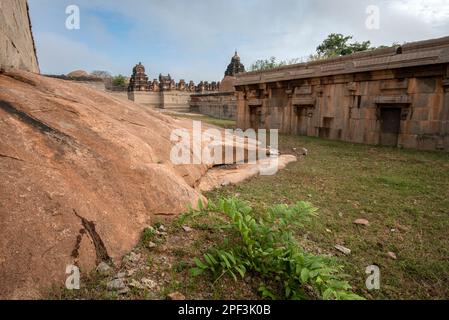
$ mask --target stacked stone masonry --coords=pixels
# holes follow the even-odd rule
[[[235,93],[233,92],[224,92],[220,93],[215,93],[199,95],[192,95],[190,103],[190,112],[196,112],[217,118],[224,119],[235,120],[236,114],[236,107],[237,103]]]
[[[390,48],[358,53],[348,56],[278,68],[271,71],[243,73],[236,75],[237,105],[237,126],[243,129],[252,128],[279,129],[281,133],[286,133],[327,138],[358,143],[386,145],[427,150],[449,150],[449,37],[407,44],[399,48]]]

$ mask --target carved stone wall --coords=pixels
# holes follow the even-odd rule
[[[128,99],[133,101],[144,106],[154,108],[169,109],[175,111],[189,111],[190,105],[190,92],[172,91],[150,92],[136,91],[132,91],[128,93]]]
[[[191,96],[190,109],[191,112],[197,112],[217,118],[235,120],[236,118],[236,111],[237,101],[234,92],[206,94],[201,95],[199,94]]]
[[[351,56],[280,68],[275,70],[237,75],[237,126],[243,129],[252,128],[275,128],[284,133],[313,136],[359,143],[394,145],[401,147],[431,150],[449,150],[449,37],[404,45],[401,54],[392,49],[385,49],[357,54]]]

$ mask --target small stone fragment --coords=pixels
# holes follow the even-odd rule
[[[181,300],[186,300],[186,297],[182,294],[178,292],[174,292],[167,295],[168,300],[180,301]]]
[[[188,226],[184,226],[182,227],[185,232],[191,232],[194,230],[190,227]]]
[[[127,276],[130,277],[134,275],[137,271],[136,269],[129,269],[127,272]]]
[[[336,245],[335,248],[336,249],[346,255],[347,255],[351,254],[351,250],[350,249],[340,245]]]
[[[309,151],[307,150],[309,149],[303,148],[302,149],[302,155],[307,156]]]
[[[157,247],[157,245],[153,242],[149,242],[147,246],[147,247],[151,249]]]
[[[367,226],[369,225],[369,221],[365,219],[358,219],[354,221],[354,224],[360,225]]]
[[[126,287],[118,291],[118,293],[124,295],[122,294],[126,294],[130,291],[129,287],[125,286]]]
[[[397,260],[397,257],[395,253],[393,252],[388,252],[387,254],[391,259],[396,260]]]
[[[141,281],[142,284],[149,289],[153,289],[157,287],[157,283],[154,281],[150,279],[146,278],[142,278]]]
[[[119,290],[124,290],[126,287],[126,285],[123,279],[115,279],[107,283],[107,289],[113,291],[111,290],[121,291]]]
[[[144,287],[141,283],[134,279],[132,279],[129,285],[129,286],[139,289],[144,289]]]
[[[127,257],[127,261],[132,262],[130,263],[135,263],[139,262],[141,258],[141,254],[137,254],[133,252],[131,252]]]
[[[97,273],[101,274],[102,275],[109,275],[111,271],[111,267],[106,263],[105,262],[101,262],[97,267],[96,269]]]

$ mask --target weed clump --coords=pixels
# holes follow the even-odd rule
[[[351,287],[347,281],[343,280],[342,268],[331,257],[314,255],[304,251],[294,237],[293,230],[309,219],[317,216],[317,209],[307,202],[299,202],[293,206],[281,205],[272,206],[262,215],[255,217],[251,207],[245,202],[235,198],[220,200],[216,203],[209,203],[208,207],[199,206],[201,215],[214,212],[224,214],[227,221],[218,228],[230,230],[233,240],[226,239],[222,244],[211,249],[202,257],[194,258],[195,267],[190,270],[192,276],[198,276],[207,271],[213,273],[216,282],[225,275],[230,275],[236,282],[240,278],[244,279],[247,273],[251,272],[259,277],[262,281],[259,290],[263,298],[280,299],[309,299],[313,298],[330,300],[335,299],[364,299],[351,291]],[[190,216],[196,216],[195,212],[191,212]]]

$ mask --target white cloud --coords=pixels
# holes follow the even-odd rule
[[[113,65],[105,55],[91,51],[87,45],[81,42],[77,42],[66,38],[60,35],[52,33],[35,33],[35,39],[37,43],[39,61],[42,73],[51,74],[65,74],[78,69],[84,70],[89,72],[100,69],[110,70]]]
[[[187,1],[175,0],[60,0],[78,4],[82,10],[92,10],[106,14],[111,13],[133,23],[126,37],[127,46],[121,46],[124,35],[117,35],[100,21],[94,18],[82,21],[82,32],[88,30],[88,34],[82,34],[74,41],[64,31],[58,30],[63,36],[60,40],[56,33],[46,36],[38,45],[43,66],[54,71],[78,68],[97,69],[103,68],[115,72],[129,73],[133,64],[141,60],[146,63],[151,73],[150,77],[155,77],[159,72],[170,73],[175,77],[196,80],[216,80],[220,79],[235,49],[239,51],[243,63],[248,67],[257,59],[275,56],[281,59],[305,57],[314,52],[318,44],[330,33],[341,33],[354,36],[357,41],[371,40],[374,46],[415,41],[446,36],[449,29],[449,0],[239,0],[191,0]],[[48,13],[48,7],[55,11],[55,0],[29,0],[35,3],[39,21],[34,21],[35,25],[49,23],[55,13]],[[374,4],[380,8],[380,30],[370,30],[366,28],[366,7]],[[65,46],[80,53],[69,55]],[[66,53],[64,58],[55,53],[62,50]],[[107,60],[107,56],[115,57],[112,62]],[[115,49],[115,56],[110,52]],[[52,47],[46,48],[48,42]]]
[[[416,17],[428,24],[438,25],[442,23],[447,23],[449,20],[449,0],[410,0],[406,1],[402,0],[403,1],[392,1],[390,4],[391,9]]]

